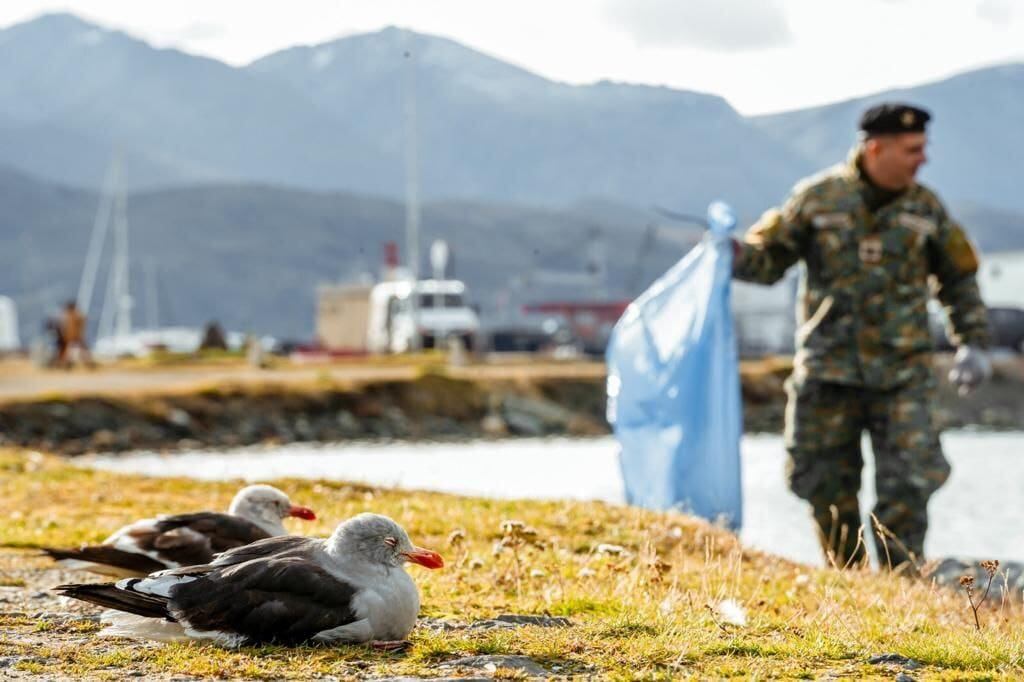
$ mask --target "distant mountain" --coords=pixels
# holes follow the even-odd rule
[[[751,119],[755,124],[820,167],[844,159],[854,139],[857,119],[864,108],[879,101],[897,99],[919,104],[931,110],[934,118],[930,126],[929,164],[923,169],[922,180],[936,188],[947,201],[968,201],[1024,213],[1024,194],[1020,190],[1024,147],[1024,63],[977,70],[935,83],[886,92],[825,106]]]
[[[986,252],[1024,247],[1024,194],[1017,189],[1024,150],[1024,65],[985,69],[924,86],[808,110],[751,119],[742,117],[720,96],[608,82],[579,87],[554,82],[445,39],[392,29],[274,53],[242,69],[145,43],[61,13],[0,30],[0,167],[0,257],[0,293],[16,298],[27,338],[34,334],[44,316],[77,290],[101,184],[115,151],[121,155],[128,183],[134,292],[145,292],[143,265],[155,265],[163,321],[196,325],[217,317],[227,326],[302,338],[311,334],[316,284],[377,271],[384,240],[404,241],[404,89],[414,54],[423,212],[423,266],[430,240],[441,236],[452,243],[457,269],[488,316],[512,315],[524,301],[634,296],[700,238],[700,230],[659,219],[654,204],[699,215],[713,198],[732,202],[744,224],[781,198],[798,178],[845,157],[860,109],[879,98],[901,97],[934,110],[932,159],[925,174]]]
[[[392,29],[270,55],[241,70],[171,49],[155,49],[120,32],[103,29],[64,14],[47,16],[0,31],[0,55],[6,74],[0,82],[0,140],[23,140],[9,149],[0,143],[0,162],[61,182],[97,188],[114,146],[125,154],[129,180],[135,188],[231,181],[254,181],[313,189],[336,189],[398,197],[404,190],[403,91],[410,49],[415,54],[420,163],[423,193],[427,199],[462,198],[556,205],[591,196],[642,206],[655,202],[680,204],[697,211],[723,195],[751,216],[779,196],[795,177],[810,169],[799,156],[740,116],[720,97],[670,89],[607,83],[579,87],[553,82],[443,39]]]
[[[97,187],[115,148],[124,154],[129,181],[136,187],[244,179],[305,186],[334,187],[372,183],[385,177],[373,142],[347,132],[343,123],[323,112],[286,85],[207,59],[168,49],[156,49],[123,33],[99,28],[68,14],[55,14],[0,31],[0,63],[4,63],[4,78],[0,80],[0,142],[14,140],[14,146],[0,145],[0,161],[61,182]],[[349,176],[339,175],[338,157],[346,157]],[[343,152],[332,143],[343,137]]]
[[[994,209],[969,202],[957,202],[950,207],[954,217],[963,224],[973,240],[978,244],[983,253],[1014,250],[1024,251],[1024,213],[1020,213]]]
[[[578,86],[554,82],[449,40],[393,28],[273,53],[241,69],[171,49],[158,49],[118,31],[98,27],[68,14],[50,14],[0,31],[0,163],[61,183],[98,189],[115,149],[122,155],[131,187],[148,189],[230,182],[256,182],[314,190],[339,190],[397,198],[404,194],[405,90],[415,91],[422,194],[427,200],[458,199],[563,206],[589,197],[644,208],[658,202],[698,213],[715,197],[730,200],[746,220],[779,201],[798,178],[844,158],[853,141],[856,117],[866,104],[891,97],[916,101],[934,110],[932,158],[922,177],[946,198],[1024,213],[1024,193],[1017,191],[1020,159],[1024,157],[1024,64],[973,71],[944,81],[800,111],[744,119],[719,96],[663,88],[607,82]]]
[[[445,39],[390,29],[310,47],[291,48],[255,62],[247,69],[292,85],[324,109],[330,110],[368,138],[391,141],[396,165],[400,160],[403,124],[403,85],[408,77],[407,51],[415,55],[415,78],[424,190],[428,196],[469,196],[544,203],[571,201],[586,195],[641,205],[654,201],[683,203],[699,211],[713,199],[724,196],[748,212],[779,197],[791,178],[808,168],[785,144],[773,141],[754,128],[720,97],[671,89],[603,82],[588,86],[572,86],[547,80]]]

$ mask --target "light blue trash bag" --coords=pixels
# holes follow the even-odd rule
[[[608,418],[621,447],[621,465],[628,504],[657,509],[676,509],[739,529],[742,517],[740,450],[742,416],[737,349],[730,303],[733,252],[729,236],[737,221],[729,206],[717,201],[708,208],[709,231],[706,238],[634,301],[616,324],[607,349]]]

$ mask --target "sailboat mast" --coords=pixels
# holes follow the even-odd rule
[[[124,185],[122,165],[119,155],[115,162],[116,171],[113,175],[111,201],[112,209],[107,216],[113,221],[113,256],[108,272],[107,287],[97,333],[98,338],[131,334],[131,310],[132,304],[129,288],[129,256],[126,189]]]
[[[117,317],[116,332],[118,336],[124,337],[131,333],[132,329],[131,315],[132,301],[130,294],[129,241],[127,217],[127,198],[122,177],[122,182],[119,188],[117,211],[116,215],[115,234],[117,247],[115,251],[116,257],[115,265],[118,271],[117,304]]]
[[[146,280],[147,284],[146,291],[147,296],[146,307],[146,312],[147,326],[151,329],[156,330],[159,326],[159,305],[157,287],[157,279],[156,264],[153,259],[149,259],[146,264]]]
[[[106,236],[109,227],[114,187],[119,172],[120,156],[116,155],[108,167],[102,189],[90,239],[85,262],[76,301],[77,306],[83,315],[88,315]]]

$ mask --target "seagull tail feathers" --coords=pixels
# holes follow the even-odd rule
[[[171,615],[168,609],[168,602],[167,598],[130,591],[130,580],[128,589],[123,589],[113,584],[72,584],[57,586],[54,590],[65,596],[112,609],[150,618],[161,618],[171,621],[175,620]]]
[[[163,563],[141,554],[129,552],[104,545],[98,546],[84,546],[76,549],[42,548],[43,553],[68,568],[86,570],[105,575],[123,576],[127,575],[141,577],[168,567]]]

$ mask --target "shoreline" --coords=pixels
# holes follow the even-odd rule
[[[96,388],[91,394],[46,393],[0,401],[0,445],[27,447],[73,456],[91,452],[120,452],[132,450],[178,451],[200,448],[229,448],[259,444],[276,445],[299,442],[391,441],[423,442],[556,436],[597,436],[611,433],[605,417],[604,367],[598,363],[559,363],[524,365],[449,367],[442,363],[418,364],[388,362],[381,365],[349,364],[306,370],[252,370],[244,366],[205,372],[191,368],[179,375],[182,384],[125,387],[104,370],[72,376],[94,380]],[[968,398],[960,398],[943,379],[949,359],[940,356],[935,363],[940,382],[937,418],[944,429],[974,427],[1000,431],[1024,429],[1024,360],[1014,357],[999,361],[994,379]],[[745,433],[781,433],[785,400],[783,384],[791,369],[787,359],[743,362],[741,372]],[[153,380],[144,368],[129,372]]]

